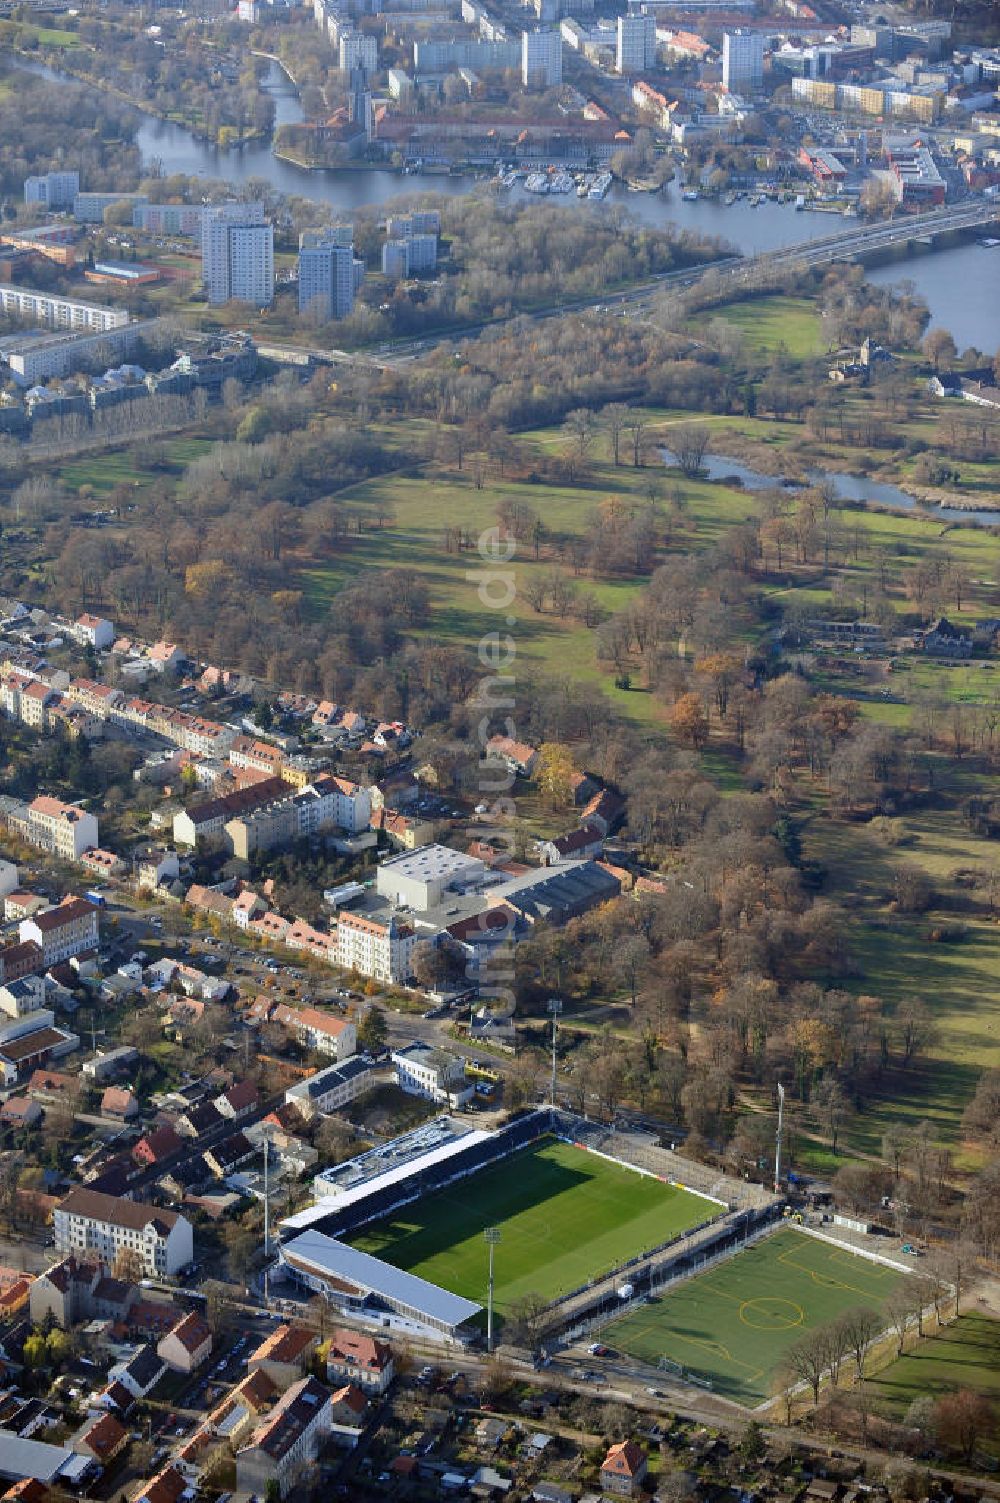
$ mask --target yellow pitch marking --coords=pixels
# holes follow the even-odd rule
[[[800,1305],[792,1301],[778,1297],[762,1296],[745,1301],[740,1305],[739,1316],[741,1323],[757,1330],[786,1330],[805,1324],[805,1313]]]

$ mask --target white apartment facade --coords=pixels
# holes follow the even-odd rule
[[[399,1087],[408,1093],[425,1097],[439,1104],[455,1107],[462,1105],[474,1095],[474,1085],[466,1079],[463,1059],[424,1043],[415,1042],[402,1049],[393,1052],[391,1058]]]
[[[89,613],[83,613],[74,623],[72,630],[74,637],[80,642],[97,650],[104,650],[112,646],[115,634],[113,622]]]
[[[128,310],[99,305],[46,292],[9,285],[0,284],[0,313],[37,322],[55,330],[103,332],[123,327],[129,323]]]
[[[759,93],[763,86],[764,38],[762,33],[739,27],[734,31],[724,31],[722,61],[723,85],[728,92],[748,97]]]
[[[343,912],[339,916],[337,930],[337,963],[344,968],[379,981],[395,983],[407,981],[412,972],[412,956],[415,934],[412,926],[394,917],[384,923],[359,914]]]
[[[80,180],[78,171],[53,171],[46,174],[31,176],[24,180],[23,191],[25,204],[38,204],[51,211],[72,209],[75,198],[80,189]]]
[[[148,1276],[173,1275],[193,1260],[193,1237],[191,1224],[181,1214],[83,1188],[71,1191],[55,1209],[53,1219],[56,1251],[63,1254],[71,1253],[82,1259],[96,1257],[112,1269],[120,1255],[136,1255]]]
[[[99,846],[99,828],[96,816],[76,806],[46,795],[40,795],[27,806],[27,834],[32,843],[66,860],[77,861],[86,850]]]
[[[243,205],[222,205],[205,215],[202,231],[203,278],[209,303],[216,306],[233,301],[245,302],[258,307],[270,306],[274,295],[273,227],[263,222],[262,204],[251,203]]]
[[[292,1385],[252,1433],[248,1443],[236,1455],[237,1485],[240,1490],[264,1496],[271,1481],[276,1482],[281,1498],[287,1497],[316,1458],[330,1432],[331,1424],[330,1393],[314,1377],[309,1376]]]
[[[355,1055],[357,1046],[355,1025],[314,1008],[298,1008],[282,1005],[276,1010],[275,1020],[294,1034],[303,1046],[321,1054],[329,1055],[340,1063]]]
[[[558,28],[543,28],[532,31],[526,29],[522,36],[522,85],[527,88],[552,88],[562,83],[562,37]]]
[[[616,58],[616,71],[623,76],[642,72],[653,67],[656,61],[656,25],[655,16],[642,13],[631,13],[617,18]]]
[[[378,48],[377,39],[373,36],[368,36],[351,29],[341,33],[339,40],[339,66],[342,71],[349,73],[361,68],[367,73],[375,73],[378,65]]]
[[[300,314],[308,312],[323,321],[346,318],[352,311],[354,305],[355,279],[353,245],[344,245],[332,240],[300,248],[298,267],[298,305]]]
[[[99,947],[98,909],[86,899],[70,896],[60,904],[22,920],[19,925],[19,939],[21,943],[33,942],[41,948],[46,967]]]

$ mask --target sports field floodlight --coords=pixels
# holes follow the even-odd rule
[[[263,1130],[264,1165],[264,1256],[265,1260],[263,1282],[264,1296],[266,1305],[269,1292],[268,1283],[270,1244],[270,1208],[269,1185],[269,1158],[270,1126],[265,1126]]]
[[[783,1115],[785,1092],[783,1084],[778,1083],[777,1087],[778,1099],[778,1116],[776,1136],[775,1166],[774,1177],[774,1190],[777,1195],[781,1193],[781,1158],[783,1123]]]
[[[552,997],[547,1004],[547,1010],[552,1019],[551,1060],[551,1076],[550,1103],[553,1109],[556,1105],[556,1054],[557,1026],[558,1018],[564,1008],[561,1000]]]
[[[495,1246],[501,1241],[501,1229],[495,1225],[485,1229],[483,1235],[489,1249],[488,1298],[487,1316],[488,1314],[487,1337],[488,1352],[493,1353],[493,1319],[494,1297],[494,1254]]]

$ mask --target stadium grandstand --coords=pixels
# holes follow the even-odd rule
[[[571,1135],[560,1113],[544,1109],[529,1114],[494,1132],[472,1131],[456,1138],[450,1135],[432,1143],[413,1157],[389,1160],[393,1166],[346,1184],[340,1193],[325,1194],[316,1204],[283,1220],[279,1230],[283,1241],[311,1229],[333,1238],[344,1237],[362,1227],[435,1190],[439,1190],[525,1148],[543,1136],[552,1135],[565,1138]]]
[[[368,1320],[380,1318],[380,1312],[386,1312],[385,1325],[392,1319],[458,1341],[474,1333],[465,1329],[483,1307],[321,1232],[309,1229],[282,1245],[280,1255],[282,1264],[291,1277],[314,1292],[325,1295],[346,1314]]]

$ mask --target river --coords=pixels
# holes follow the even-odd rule
[[[254,178],[267,180],[278,192],[321,200],[344,213],[419,192],[456,196],[485,188],[473,175],[403,174],[387,170],[308,170],[277,158],[266,144],[222,150],[196,138],[188,130],[143,113],[137,139],[145,164],[157,159],[164,172],[223,179],[239,186]],[[840,224],[837,216],[818,210],[796,211],[793,205],[767,203],[754,209],[745,198],[731,205],[715,200],[683,201],[676,183],[659,194],[634,193],[616,183],[603,204],[582,203],[573,196],[542,200],[556,212],[599,212],[613,204],[654,228],[672,224],[705,235],[717,236],[752,254],[832,234]],[[950,329],[960,350],[973,345],[991,354],[1000,348],[1000,250],[967,245],[947,250],[912,254],[868,272],[871,282],[882,285],[911,281],[930,309],[932,323]],[[262,84],[276,105],[276,124],[297,123],[302,117],[296,91],[278,64],[272,62]],[[11,58],[11,62],[55,79],[64,76],[40,65]],[[517,201],[531,198],[517,187],[510,196]]]
[[[830,484],[837,499],[848,504],[881,506],[954,522],[976,522],[992,526],[1000,525],[1000,514],[996,510],[980,509],[974,510],[925,504],[893,484],[837,472],[809,471],[809,483],[815,485]],[[751,492],[781,487],[793,492],[800,487],[783,483],[780,476],[768,475],[757,471],[738,459],[714,453],[707,453],[702,460],[701,469],[705,479],[717,482],[735,481],[744,489]],[[669,449],[660,448],[660,456],[667,465],[677,465],[676,457]]]

